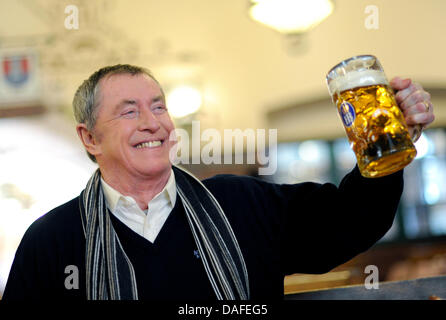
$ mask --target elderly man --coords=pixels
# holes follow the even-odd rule
[[[100,69],[81,85],[75,95],[73,105],[77,122],[77,132],[88,154],[99,166],[80,196],[51,211],[33,223],[26,232],[17,251],[4,294],[4,300],[23,299],[154,299],[165,300],[184,299],[191,300],[283,298],[285,275],[295,273],[324,273],[366,250],[382,237],[392,225],[403,187],[402,171],[381,178],[367,179],[361,176],[356,166],[337,187],[332,184],[303,183],[292,185],[277,185],[247,176],[219,175],[201,182],[183,169],[170,165],[169,152],[173,142],[169,139],[174,127],[167,110],[164,94],[159,84],[146,69],[128,65],[118,65]],[[391,82],[411,131],[416,124],[427,125],[434,120],[429,94],[409,80],[396,78]],[[378,201],[364,203],[363,194]]]

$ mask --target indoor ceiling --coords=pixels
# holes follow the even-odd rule
[[[446,88],[445,40],[446,24],[446,1],[440,0],[373,0],[336,0],[334,13],[314,29],[299,38],[286,36],[253,21],[248,17],[249,0],[166,0],[160,1],[126,0],[0,0],[0,47],[35,47],[40,52],[45,102],[49,107],[69,109],[72,97],[77,86],[94,71],[107,64],[122,63],[139,64],[151,69],[164,87],[168,88],[181,83],[190,83],[200,88],[204,96],[204,103],[199,115],[203,127],[226,128],[268,128],[267,112],[329,96],[325,84],[325,74],[335,64],[345,58],[355,55],[369,53],[379,57],[389,77],[399,75],[412,78],[429,87]],[[67,15],[64,11],[69,4],[79,7],[79,30],[67,30],[64,25]],[[379,28],[368,30],[365,25],[367,14],[364,8],[374,4],[379,10]],[[327,111],[337,121],[332,105],[327,105]],[[446,121],[441,115],[437,122]],[[438,106],[444,110],[446,106]]]

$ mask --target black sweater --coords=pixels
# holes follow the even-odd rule
[[[403,187],[402,171],[386,177],[371,179],[362,178],[356,166],[343,180],[338,187],[332,184],[303,183],[277,185],[247,176],[219,175],[202,181],[219,202],[229,220],[239,244],[247,266],[250,289],[252,299],[282,299],[284,290],[284,276],[293,273],[325,273],[369,248],[384,235],[392,225]],[[3,300],[30,299],[85,299],[85,241],[79,211],[79,196],[51,211],[34,222],[27,230],[18,248],[3,296]],[[216,299],[197,251],[180,198],[177,198],[176,205],[153,244],[132,231],[111,214],[114,227],[123,246],[135,269],[139,298],[146,300],[212,300]],[[64,284],[67,277],[75,275],[72,270],[65,272],[67,266],[76,266],[79,271],[79,289],[67,289]]]

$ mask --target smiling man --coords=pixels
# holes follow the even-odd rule
[[[135,200],[141,208],[146,209],[150,199],[160,192],[166,184],[172,171],[169,159],[169,152],[173,142],[169,140],[169,136],[174,127],[167,111],[164,95],[158,83],[150,76],[146,74],[118,74],[110,73],[98,82],[99,89],[97,103],[106,107],[97,109],[97,119],[94,127],[90,127],[78,116],[80,122],[77,126],[77,132],[89,154],[95,158],[101,170],[102,178],[107,184],[121,193],[135,196]]]
[[[158,82],[146,69],[129,65],[116,65],[98,70],[78,88],[73,101],[77,132],[89,156],[99,167],[78,197],[54,209],[34,222],[26,232],[17,251],[4,294],[4,300],[43,299],[84,299],[199,300],[232,299],[283,299],[284,276],[293,273],[324,273],[345,262],[369,248],[385,234],[392,225],[403,187],[403,171],[382,178],[368,179],[361,176],[356,165],[338,186],[331,184],[303,183],[291,185],[280,185],[245,176],[219,175],[201,182],[183,169],[171,165],[169,154],[174,142],[168,138],[175,128],[167,111],[164,94]],[[397,98],[411,128],[418,124],[425,126],[434,120],[429,94],[412,81],[395,78],[391,85],[398,91]],[[379,201],[363,204],[363,193]]]

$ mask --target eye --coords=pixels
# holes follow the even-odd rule
[[[138,112],[137,110],[131,109],[129,110],[124,111],[124,112],[120,115],[126,118],[133,118],[137,116]]]
[[[158,114],[163,113],[166,109],[167,108],[163,105],[157,105],[153,107],[153,112]]]

